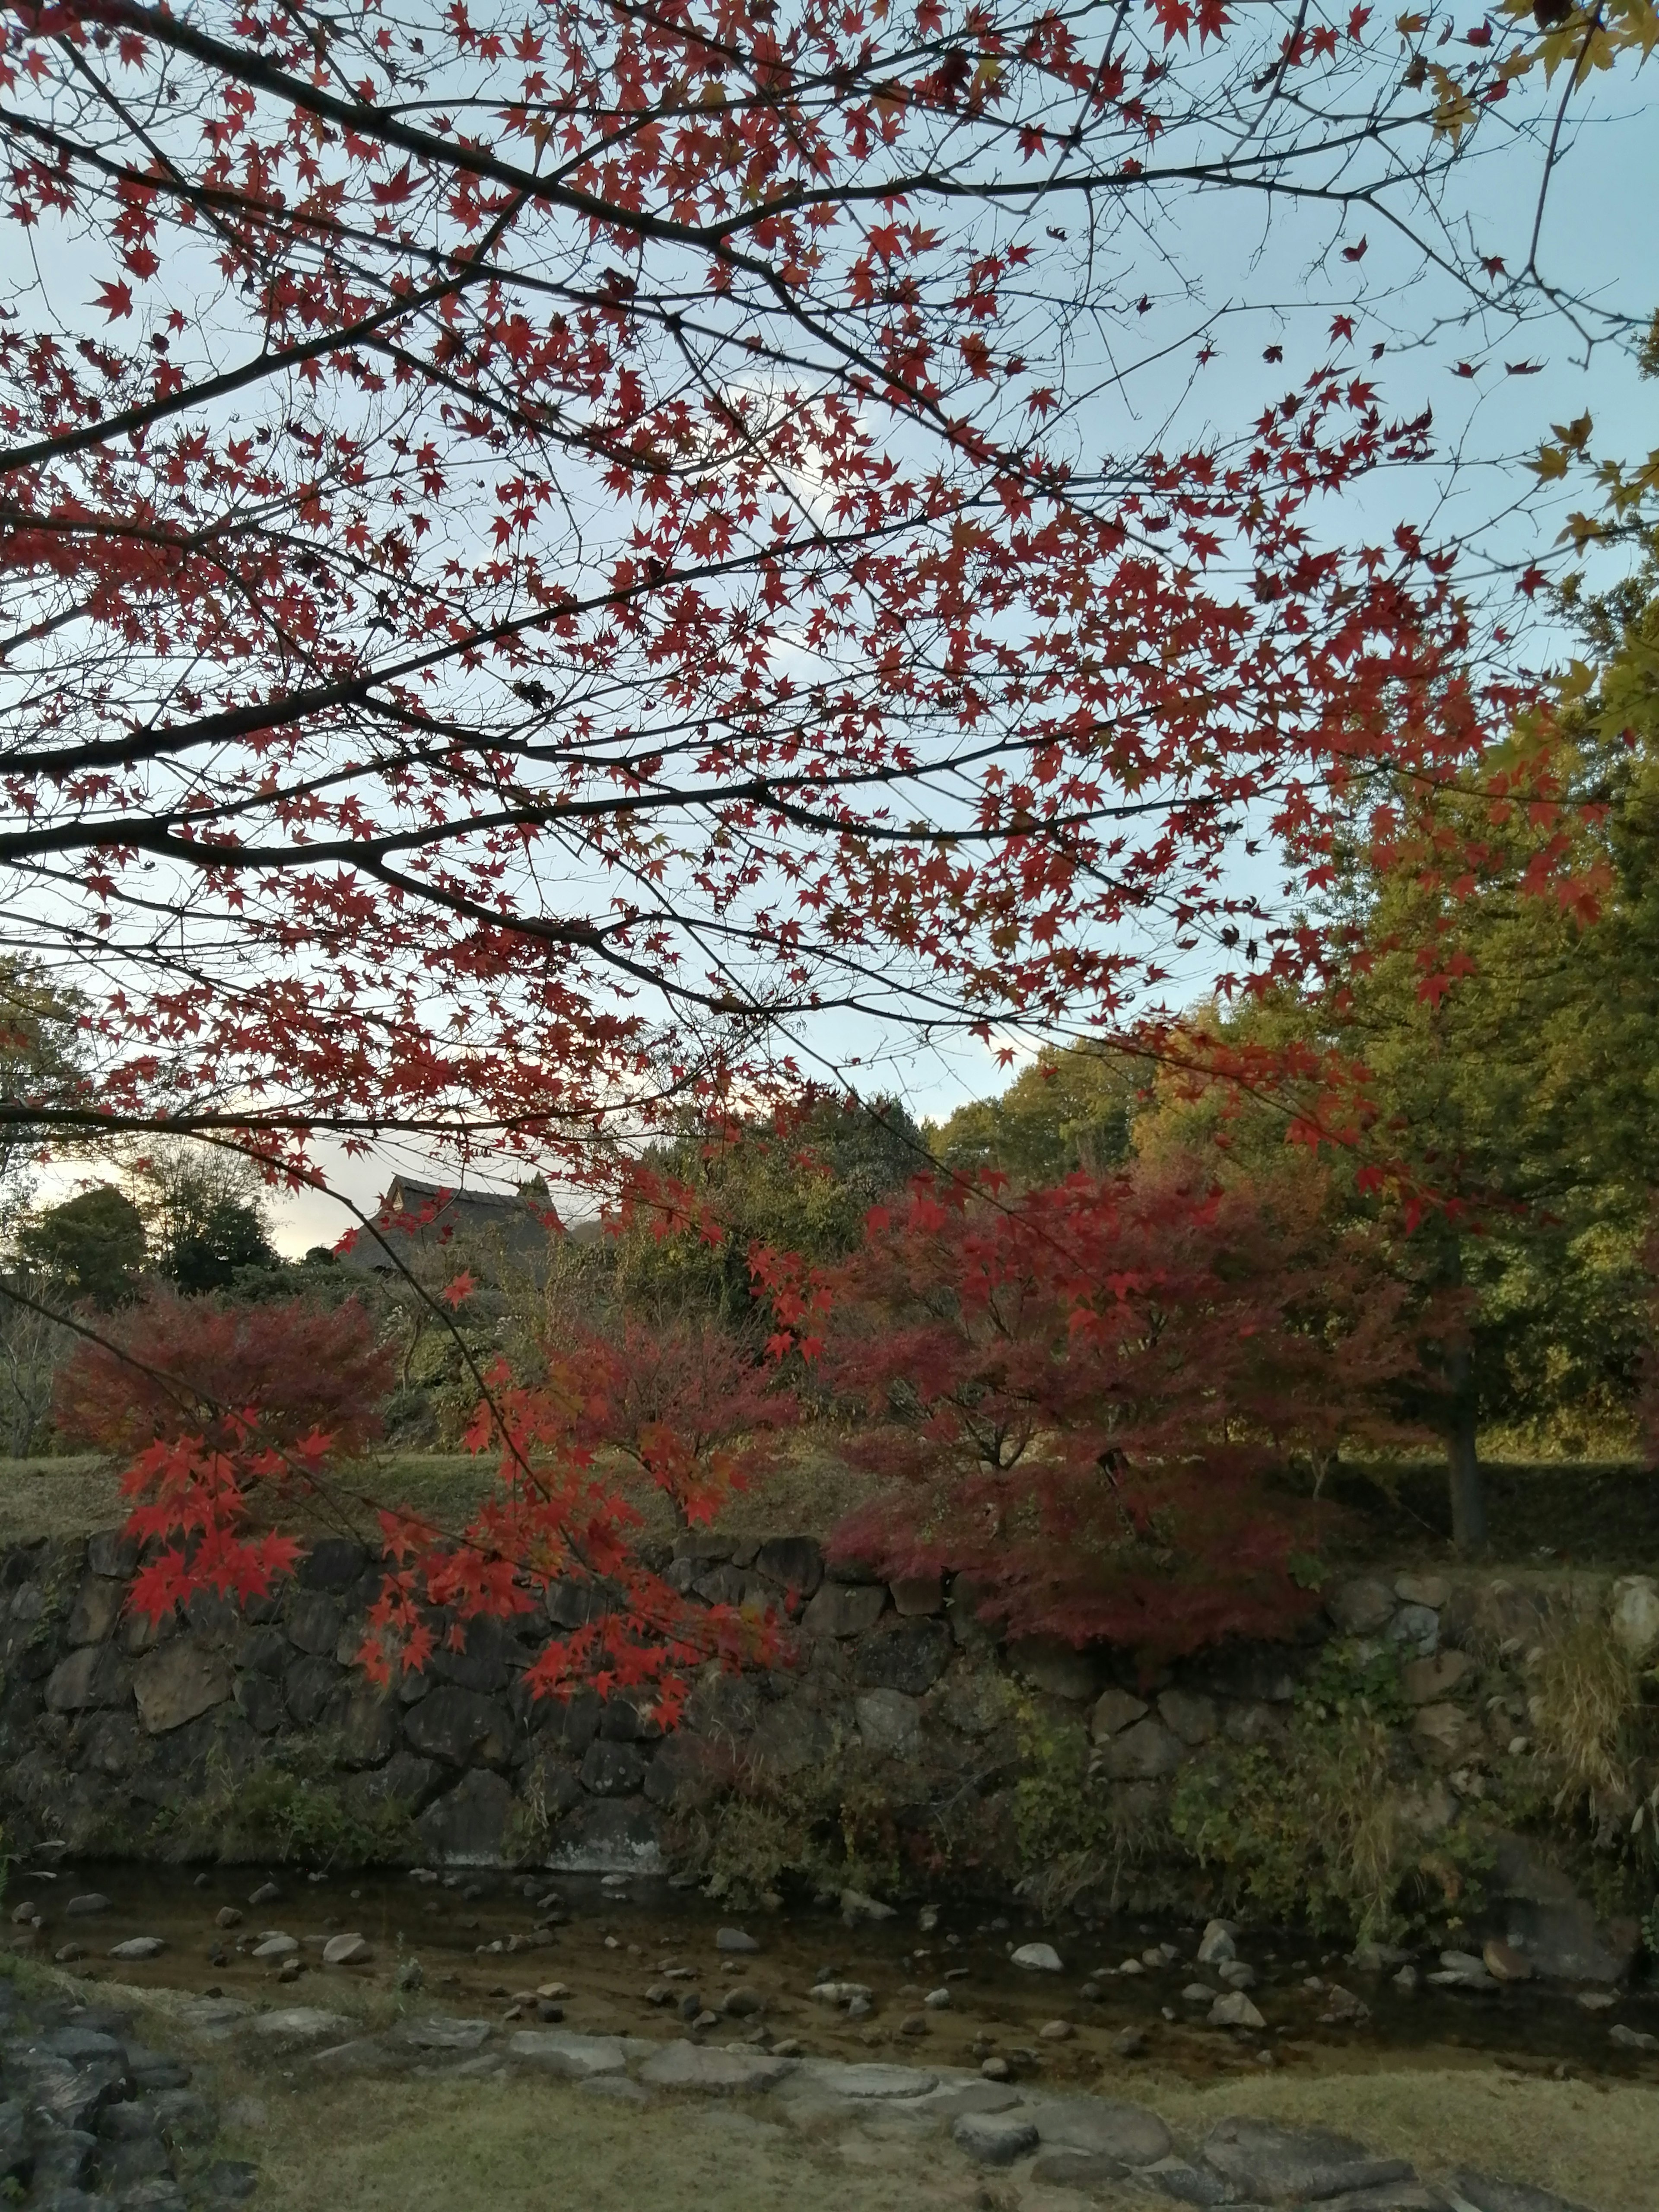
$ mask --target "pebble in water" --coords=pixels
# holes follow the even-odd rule
[[[1028,1971],[1058,1972],[1063,1972],[1063,1964],[1057,1952],[1048,1943],[1034,1942],[1020,1946],[1012,1953],[1012,1964]]]

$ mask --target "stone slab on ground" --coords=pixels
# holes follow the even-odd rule
[[[937,2073],[895,2064],[813,2059],[796,2063],[799,2086],[856,2100],[921,2098],[939,2088],[940,2078]]]
[[[1045,2148],[1066,2148],[1110,2158],[1131,2167],[1152,2166],[1170,2155],[1172,2145],[1169,2130],[1156,2113],[1137,2106],[1085,2096],[1052,2100],[1032,2100],[1030,2115]]]
[[[1583,2212],[1583,2209],[1551,2192],[1473,2170],[1458,2170],[1449,2177],[1451,2189],[1477,2212]]]
[[[1037,2148],[1039,2139],[1036,2125],[1023,2115],[971,2113],[963,2115],[952,2124],[951,2136],[957,2147],[981,2165],[998,2166],[1010,2166]]]
[[[415,2062],[415,2053],[408,2050],[398,2050],[378,2037],[362,2037],[325,2047],[313,2053],[312,2063],[319,2072],[337,2075],[380,2075],[406,2071]]]
[[[1319,2129],[1297,2130],[1253,2118],[1234,2118],[1217,2122],[1202,2143],[1202,2160],[1231,2185],[1237,2195],[1265,2203],[1301,2203],[1417,2179],[1408,2161],[1376,2157],[1353,2140]]]
[[[344,2015],[318,2008],[295,2007],[249,2014],[241,2024],[245,2034],[272,2045],[298,2045],[319,2042],[327,2038],[340,2039],[352,2024]]]
[[[1195,2166],[1178,2157],[1171,2157],[1145,2169],[1140,2179],[1152,2184],[1160,2194],[1179,2203],[1197,2207],[1212,2207],[1233,2201],[1233,2191],[1229,2183],[1218,2173],[1206,2166]]]
[[[474,2052],[481,2048],[491,2033],[492,2022],[481,2019],[435,2015],[422,2020],[404,2022],[395,2032],[398,2041],[419,2051]]]
[[[1043,2151],[1031,2167],[1030,2180],[1038,2185],[1071,2189],[1087,2193],[1129,2179],[1131,2170],[1115,2159],[1090,2151],[1061,2148]]]
[[[640,2067],[639,2080],[647,2088],[699,2090],[717,2094],[763,2092],[775,2086],[799,2066],[799,2061],[771,2057],[761,2051],[724,2047],[708,2047],[684,2041],[663,2046]]]
[[[593,2036],[556,2029],[523,2030],[511,2036],[507,2049],[511,2058],[559,2079],[583,2081],[597,2075],[623,2073],[626,2067],[626,2055],[621,2038]]]
[[[1437,2188],[1417,2182],[1401,2182],[1349,2192],[1321,2201],[1317,2212],[1447,2212],[1449,2200],[1445,2193]]]
[[[1020,2092],[1013,2087],[975,2077],[957,2081],[945,2080],[935,2089],[921,2097],[902,2100],[906,2111],[937,2118],[953,2119],[967,2112],[999,2113],[1011,2110],[1024,2103]]]
[[[178,2018],[186,2028],[210,2040],[223,2040],[252,2015],[254,2008],[249,2002],[238,1998],[205,1996],[188,2002],[181,2008]]]

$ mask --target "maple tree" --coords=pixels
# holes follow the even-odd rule
[[[552,1386],[578,1400],[584,1410],[579,1432],[588,1450],[609,1449],[641,1470],[669,1499],[683,1528],[708,1522],[727,1498],[774,1462],[778,1441],[799,1417],[799,1403],[756,1343],[705,1313],[673,1317],[623,1316],[611,1329],[562,1326],[547,1351]]]
[[[1318,1512],[1268,1495],[1266,1480],[1298,1454],[1322,1468],[1343,1441],[1401,1437],[1399,1389],[1421,1371],[1404,1292],[1363,1236],[1332,1236],[1323,1218],[1322,1176],[1294,1161],[1250,1186],[1219,1185],[1199,1160],[1165,1159],[1103,1179],[1082,1175],[1015,1196],[922,1177],[837,1280],[830,1310],[829,1370],[860,1401],[867,1425],[849,1444],[850,1456],[897,1483],[837,1529],[835,1547],[894,1575],[957,1569],[970,1577],[979,1614],[1015,1633],[1110,1640],[1158,1662],[1236,1634],[1284,1636],[1315,1601],[1294,1570],[1317,1535]]]
[[[1460,161],[1498,106],[1554,152],[1537,74],[1598,66],[1611,15],[1478,25],[1454,67],[1416,16],[1168,0],[1103,11],[986,0],[899,9],[738,0],[641,11],[611,0],[411,11],[56,0],[1,12],[0,112],[18,276],[0,336],[0,570],[8,732],[0,863],[37,938],[100,978],[87,1097],[4,1107],[31,1130],[206,1133],[298,1180],[317,1176],[319,1134],[362,1146],[394,1129],[467,1158],[507,1148],[591,1189],[632,1186],[638,1133],[788,1098],[823,1018],[988,1036],[999,1018],[1120,1026],[1200,944],[1249,946],[1259,902],[1226,876],[1240,843],[1275,841],[1294,874],[1319,873],[1355,770],[1380,757],[1432,783],[1469,764],[1522,700],[1440,550],[1408,526],[1348,546],[1321,526],[1343,492],[1431,451],[1427,416],[1391,421],[1359,331],[1368,218],[1388,226],[1468,313],[1601,313],[1449,238]],[[1148,441],[1107,412],[1143,326],[1146,375],[1216,359],[1218,309],[1175,333],[1138,260],[1148,226],[1172,249],[1182,206],[1218,191],[1317,220],[1336,289],[1284,397]],[[568,1411],[479,1371],[502,1499],[443,1557],[407,1523],[383,1628],[418,1656],[416,1599],[507,1606],[565,1572],[604,1583],[681,1650],[692,1629],[622,1558],[624,1516],[599,1502]],[[804,1310],[787,1255],[757,1255],[785,1334]],[[1310,940],[1261,927],[1257,973],[1295,972]],[[96,305],[66,312],[58,273]]]
[[[200,1587],[246,1596],[262,1593],[299,1558],[301,1543],[273,1528],[249,1534],[250,1516],[270,1514],[319,1487],[331,1455],[360,1449],[379,1434],[379,1413],[393,1376],[392,1347],[377,1341],[370,1317],[352,1300],[326,1310],[302,1300],[238,1307],[181,1297],[160,1285],[94,1330],[82,1325],[82,1341],[57,1378],[56,1417],[60,1434],[131,1460],[122,1477],[131,1534],[152,1540],[129,1593],[133,1609],[161,1617]]]

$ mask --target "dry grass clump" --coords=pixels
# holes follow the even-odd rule
[[[1557,1772],[1559,1808],[1586,1804],[1593,1810],[1626,1806],[1634,1796],[1635,1728],[1639,1707],[1638,1670],[1612,1632],[1601,1610],[1581,1607],[1546,1641],[1537,1659],[1530,1707],[1539,1746]]]

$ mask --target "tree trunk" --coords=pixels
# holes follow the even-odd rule
[[[1447,1460],[1454,1544],[1459,1553],[1468,1555],[1484,1552],[1488,1540],[1483,1481],[1478,1453],[1475,1395],[1471,1352],[1466,1345],[1448,1356],[1448,1373],[1453,1393],[1451,1419],[1447,1433]]]

